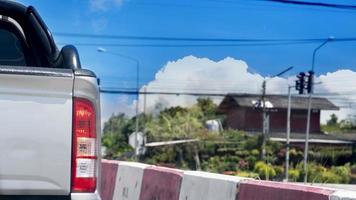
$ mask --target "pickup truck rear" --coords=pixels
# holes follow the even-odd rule
[[[59,51],[49,30],[35,9],[31,6],[27,7],[14,2],[0,0],[0,121],[0,199],[85,199],[100,200],[98,181],[100,177],[100,98],[98,80],[94,73],[88,70],[82,69],[77,50],[72,46],[65,46]]]

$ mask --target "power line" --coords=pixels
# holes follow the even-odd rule
[[[121,35],[117,35],[95,34],[71,33],[58,32],[54,34],[61,37],[84,38],[104,39],[127,40],[133,40],[156,41],[161,41],[196,42],[240,42],[244,43],[249,42],[261,43],[276,42],[321,42],[326,40],[329,38],[310,38],[288,39],[270,39],[248,38],[211,38],[189,37],[173,37],[151,36],[143,36]],[[356,37],[346,37],[342,38],[333,38],[333,42],[356,41]],[[129,45],[145,45],[145,44],[126,44]],[[93,43],[88,43],[88,45],[93,44],[91,45],[97,44]],[[162,45],[160,44],[153,44],[153,45]],[[207,45],[213,45],[212,43]],[[121,45],[126,45],[124,44],[118,44]],[[152,45],[152,44],[147,44],[148,45]]]
[[[169,48],[172,47],[176,48],[193,47],[236,47],[263,46],[273,46],[294,45],[298,45],[309,44],[318,43],[318,41],[309,41],[301,42],[303,41],[297,42],[298,41],[294,42],[276,42],[260,43],[256,43],[230,44],[232,43],[226,44],[133,44],[113,43],[71,43],[72,45],[79,46],[92,46],[96,47],[100,46],[107,47],[165,47]],[[56,44],[62,45],[66,45],[66,43],[58,43]],[[355,40],[356,42],[356,37]]]
[[[161,3],[154,3],[150,2],[150,3],[145,2],[145,4],[139,3],[135,3],[138,5],[144,5],[165,6],[163,7],[171,6],[178,7],[201,8],[211,8],[216,10],[217,9],[217,5],[224,4],[230,4],[229,7],[233,6],[244,7],[248,6],[249,7],[253,6],[254,7],[263,7],[276,8],[280,8],[280,6],[273,4],[257,4],[254,2],[270,2],[267,0],[252,0],[248,1],[244,0],[240,1],[236,0],[204,0],[200,1],[196,1],[203,3],[207,2],[212,3],[216,3],[212,6],[206,5],[202,6],[201,4],[197,7],[197,5],[187,4],[183,4]],[[343,8],[335,9],[335,7],[327,6],[311,5],[307,4],[309,5],[304,6],[304,8],[316,10],[321,11],[329,11],[343,13],[343,14],[348,13],[355,13],[354,9],[350,8],[350,9]],[[287,2],[284,5],[288,6]],[[298,3],[304,3],[299,1],[298,1]],[[340,5],[343,6],[349,6],[347,5]],[[300,5],[302,4],[298,4],[296,5]],[[282,5],[282,2],[278,2],[281,3]],[[309,3],[311,2],[306,2]],[[328,5],[330,4],[325,4]],[[335,4],[338,5],[340,4]]]
[[[349,5],[335,4],[319,2],[309,2],[305,1],[287,0],[254,0],[257,1],[272,2],[286,4],[297,5],[306,6],[321,7],[330,8],[341,9],[352,10],[356,10],[356,5]]]
[[[224,96],[232,92],[226,91],[228,92],[221,93],[215,92],[217,93],[209,92],[188,92],[178,91],[174,92],[170,91],[171,92],[161,91],[140,91],[134,90],[131,88],[126,88],[128,89],[122,88],[100,88],[100,92],[102,93],[115,94],[151,94],[153,95],[157,94],[168,95],[182,95],[201,96]],[[356,95],[354,92],[352,93],[315,93],[316,96],[323,96],[332,98],[336,96],[341,96]],[[240,91],[240,93],[246,93],[247,95],[247,91],[243,92]],[[233,92],[236,93],[236,91]],[[282,95],[284,94],[279,94]]]
[[[226,93],[204,93],[186,92],[141,92],[129,90],[116,90],[104,89],[100,89],[100,93],[107,94],[137,94],[156,95],[173,95],[178,96],[182,95],[191,96],[225,96],[228,94]]]

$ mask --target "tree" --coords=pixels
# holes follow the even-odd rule
[[[157,141],[158,140],[186,139],[187,138],[196,138],[199,133],[204,130],[202,122],[197,118],[203,114],[198,110],[194,108],[187,109],[179,107],[174,107],[161,111],[159,115],[146,124],[146,128],[145,130],[150,139]]]
[[[216,118],[216,113],[217,105],[211,100],[213,99],[207,98],[198,98],[197,101],[197,105],[200,109],[202,112],[203,119],[204,121],[209,119]]]
[[[327,121],[327,125],[332,126],[333,126],[337,125],[338,121],[338,118],[334,113],[330,115],[330,119],[328,120]]]
[[[130,120],[125,116],[126,115],[121,113],[117,115],[112,115],[108,121],[104,124],[102,141],[103,145],[104,146],[105,146],[107,151],[106,153],[108,158],[114,158],[119,157],[121,153],[132,150],[128,144],[128,138],[130,133],[129,130],[129,122]]]

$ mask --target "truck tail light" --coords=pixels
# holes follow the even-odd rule
[[[72,162],[72,192],[94,192],[96,188],[97,178],[96,171],[98,163],[97,162],[97,148],[96,141],[97,143],[96,124],[96,116],[95,109],[93,105],[89,100],[81,98],[74,98],[73,109],[73,139]]]

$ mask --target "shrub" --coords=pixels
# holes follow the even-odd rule
[[[295,182],[299,179],[301,173],[300,172],[298,169],[289,169],[288,173],[289,179]]]
[[[255,149],[251,150],[250,154],[253,156],[254,156],[258,157],[260,153],[258,149]]]
[[[285,171],[283,167],[281,166],[273,166],[274,171],[275,169],[276,175],[277,176],[283,176],[284,175],[284,171]]]
[[[341,177],[340,177],[336,174],[331,171],[327,171],[323,173],[322,173],[319,180],[318,181],[318,182],[327,183],[340,183],[342,182]]]
[[[265,163],[266,162],[260,161],[256,163],[254,169],[255,172],[258,173],[261,179],[269,180],[269,179],[274,177],[276,176],[276,172],[274,168],[270,165]]]
[[[337,184],[344,183],[348,183],[350,182],[350,178],[351,172],[349,163],[343,166],[334,167],[330,168],[326,168],[321,165],[312,162],[308,164],[308,180],[309,182],[318,183],[339,183]],[[296,168],[303,172],[302,167],[303,167],[302,163],[299,163]],[[303,181],[301,180],[304,176],[304,171],[302,175],[302,176],[299,177],[299,181]]]
[[[238,173],[237,171],[236,176],[245,177],[257,179],[259,178],[259,174],[251,172],[243,171],[239,172]]]
[[[351,172],[350,164],[347,164],[343,166],[333,167],[331,168],[331,172],[332,172],[338,176],[339,178],[339,182],[337,183],[348,183],[350,182],[350,178]]]

